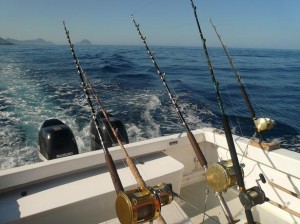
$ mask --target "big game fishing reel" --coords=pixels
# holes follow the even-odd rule
[[[266,180],[263,174],[261,174],[263,173],[259,174],[259,179],[256,180],[257,184],[257,186],[255,186],[249,189],[244,192],[240,192],[239,194],[239,198],[241,202],[241,203],[244,207],[244,208],[249,210],[256,205],[261,204],[269,200],[266,196],[259,183],[260,180],[262,183],[266,183]]]
[[[153,220],[159,217],[161,210],[161,206],[168,205],[173,199],[173,193],[171,184],[166,184],[162,183],[153,187],[140,187],[140,188],[123,192],[122,191],[118,194],[115,205],[118,218],[121,224],[143,223],[149,221]]]
[[[229,188],[237,184],[237,176],[234,170],[232,160],[228,160],[226,161],[221,161],[217,163],[213,163],[208,167],[206,177],[208,185],[216,192],[224,192]],[[246,209],[250,209],[257,204],[261,204],[268,200],[266,196],[259,183],[259,181],[266,184],[266,181],[262,173],[261,175],[260,173],[258,181],[256,179],[257,184],[258,185],[248,189],[244,192],[239,192],[239,198],[242,204]],[[242,174],[244,176],[242,166],[241,167]]]
[[[209,165],[207,170],[206,177],[208,185],[216,192],[223,192],[227,190],[228,188],[233,186],[237,184],[237,176],[234,170],[233,164],[231,160],[227,160],[225,161],[220,161],[220,162]],[[243,170],[241,166],[241,168],[243,174]]]
[[[270,130],[274,127],[276,123],[275,120],[274,120],[270,118],[254,118],[254,123],[256,128],[259,133],[263,131]]]

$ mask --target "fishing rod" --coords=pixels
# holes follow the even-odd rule
[[[256,132],[257,133],[259,134],[261,139],[259,140],[264,140],[264,138],[262,132],[267,130],[271,130],[274,126],[275,125],[275,121],[269,118],[257,118],[247,93],[243,83],[242,84],[241,78],[236,69],[228,52],[226,47],[223,42],[220,35],[217,31],[216,27],[213,23],[211,19],[212,18],[209,18],[209,22],[210,22],[222,46],[226,55],[233,72],[238,82],[240,89],[246,105],[250,113],[251,117],[253,120]]]
[[[146,186],[146,185],[133,161],[129,156],[117,132],[110,121],[109,116],[102,104],[94,88],[87,75],[81,67],[75,53],[74,46],[71,41],[69,34],[64,21],[63,23],[64,27],[77,70],[80,77],[82,86],[92,113],[92,117],[98,133],[101,144],[104,150],[106,163],[112,178],[117,195],[116,204],[116,212],[121,223],[140,223],[153,220],[154,219],[161,224],[166,223],[160,214],[161,206],[168,204],[173,200],[173,193],[171,184],[164,184],[164,183],[151,187]],[[100,130],[99,119],[101,119],[97,114],[91,99],[91,95],[93,97],[104,116],[108,124],[124,153],[126,158],[126,162],[130,169],[139,187],[139,188],[125,192],[121,182],[114,163],[107,147],[103,140],[102,132]],[[126,213],[131,215],[125,215]]]
[[[121,181],[114,163],[112,158],[106,145],[103,140],[103,137],[100,130],[100,126],[99,121],[97,117],[96,111],[94,107],[91,98],[89,90],[88,92],[89,85],[85,83],[84,75],[84,71],[82,69],[75,53],[74,46],[71,41],[70,37],[69,32],[66,27],[64,20],[63,23],[65,31],[74,60],[75,63],[77,68],[77,71],[79,75],[81,80],[81,84],[88,102],[88,104],[91,110],[92,116],[93,121],[95,124],[96,129],[99,136],[100,141],[104,151],[106,164],[109,170],[114,187],[117,194],[122,191],[124,191]]]
[[[156,68],[158,75],[159,75],[162,82],[165,87],[171,101],[180,119],[181,123],[185,129],[189,140],[197,157],[198,160],[206,172],[207,168],[207,162],[196,140],[187,123],[184,118],[176,101],[176,97],[172,94],[168,85],[165,78],[166,74],[160,70],[160,69],[155,59],[154,55],[151,51],[146,41],[146,37],[141,33],[139,26],[136,22],[133,16],[131,14],[131,18],[147,50],[147,52],[153,63]]]
[[[131,17],[134,24],[146,48],[147,52],[153,63],[162,82],[165,87],[173,105],[181,121],[181,122],[185,129],[189,140],[195,153],[197,158],[207,175],[207,179],[208,185],[216,191],[216,194],[215,194],[219,201],[226,217],[230,223],[234,223],[233,217],[223,197],[222,192],[223,191],[227,190],[228,187],[232,186],[233,181],[234,177],[225,177],[224,184],[220,189],[220,185],[215,177],[218,175],[222,175],[222,173],[229,173],[225,170],[232,168],[232,164],[228,162],[224,162],[221,166],[218,166],[212,169],[208,170],[207,161],[203,154],[201,149],[183,116],[175,99],[176,99],[171,92],[166,81],[165,76],[166,74],[160,70],[153,53],[151,51],[146,41],[146,37],[141,33],[139,26],[132,15]],[[216,176],[216,169],[220,172]]]
[[[206,40],[203,35],[198,18],[196,8],[194,4],[193,0],[190,0],[194,13],[195,18],[205,54],[207,62],[213,83],[219,107],[221,113],[223,126],[231,158],[233,165],[234,172],[236,173],[237,184],[239,188],[240,193],[239,194],[239,198],[241,202],[245,209],[245,212],[248,224],[254,224],[253,215],[251,209],[255,205],[264,203],[266,200],[264,193],[260,187],[256,186],[251,188],[247,190],[244,183],[242,170],[240,166],[232,135],[227,116],[224,110],[222,99],[219,90],[219,84],[216,80],[211,62],[206,45]]]

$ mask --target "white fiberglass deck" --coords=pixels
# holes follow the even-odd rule
[[[0,223],[4,223],[18,220],[19,222],[32,223],[98,223],[116,217],[114,210],[115,197],[116,197],[110,175],[105,167],[98,167],[90,170],[63,176],[54,180],[48,180],[28,186],[21,187],[9,192],[3,192],[0,196]],[[179,191],[183,170],[183,165],[164,153],[157,153],[136,159],[139,162],[137,166],[146,183],[151,186],[161,183],[163,181],[173,184],[174,191]],[[122,182],[125,189],[132,189],[136,187],[136,183],[128,167],[121,162],[116,165]]]

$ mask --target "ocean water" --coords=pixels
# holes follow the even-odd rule
[[[44,120],[51,118],[60,119],[72,129],[81,153],[90,151],[89,131],[90,111],[80,83],[69,47],[65,46],[0,46],[0,170],[38,162],[38,131]],[[127,129],[130,142],[133,142],[184,131],[175,111],[146,51],[144,46],[74,46],[82,67],[92,81],[104,107],[115,116],[121,118]],[[270,117],[276,120],[276,127],[264,134],[268,140],[277,139],[283,147],[300,153],[300,121],[299,117],[300,107],[300,50],[232,49],[228,49],[246,87],[257,117]],[[213,86],[202,48],[198,47],[168,47],[156,46],[152,47],[161,70],[167,74],[167,81],[173,92],[178,98],[178,103],[191,129],[206,127],[222,128],[220,116]],[[225,111],[229,117],[233,133],[251,138],[254,133],[253,124],[242,97],[238,86],[222,48],[208,48],[225,106]]]

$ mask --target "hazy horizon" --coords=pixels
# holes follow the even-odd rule
[[[133,12],[136,20],[140,25],[141,30],[146,37],[150,45],[167,46],[202,46],[191,5],[189,0],[183,1],[160,0],[146,1],[131,0],[125,1],[120,0],[108,1],[87,0],[83,3],[69,0],[56,0],[50,1],[29,0],[25,1],[19,0],[0,0],[0,37],[5,39],[10,38],[20,40],[32,40],[41,38],[59,45],[67,43],[62,23],[65,21],[73,42],[78,42],[84,39],[91,41],[95,45],[138,45],[142,44],[130,17]],[[219,32],[224,43],[231,48],[256,48],[279,49],[300,49],[300,16],[299,12],[300,1],[293,0],[286,2],[275,0],[267,0],[263,1],[255,0],[249,2],[234,0],[222,2],[216,0],[200,1],[195,1],[198,15],[204,36],[207,40],[207,45],[211,47],[221,46],[208,20],[211,17]]]

